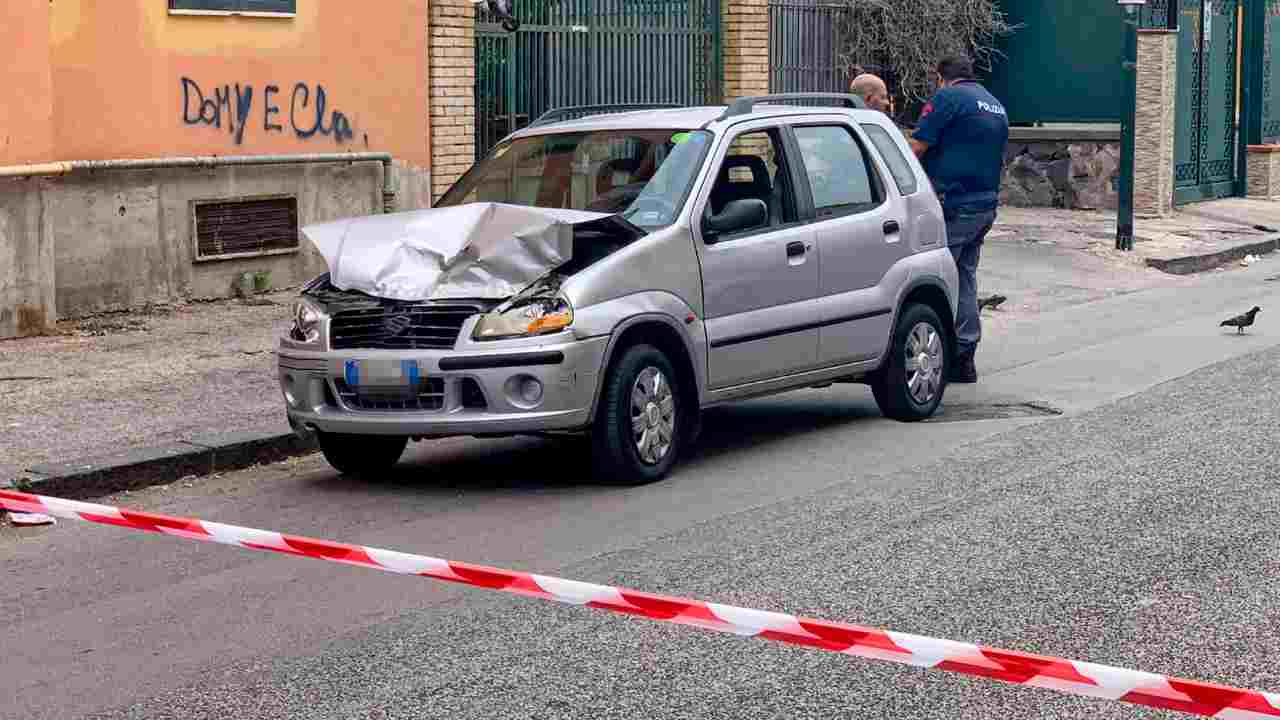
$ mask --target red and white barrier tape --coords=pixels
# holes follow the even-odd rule
[[[1280,717],[1280,694],[1252,691],[1090,663],[989,648],[976,645],[745,608],[651,594],[607,586],[474,565],[418,555],[301,537],[186,518],[171,517],[88,503],[0,490],[0,507],[14,512],[33,512],[196,540],[349,564],[394,573],[416,575],[498,591],[595,608],[743,636],[761,638],[877,660],[977,676],[993,680],[1198,715],[1237,720]]]

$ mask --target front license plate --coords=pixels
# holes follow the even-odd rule
[[[418,385],[421,380],[420,368],[416,360],[395,360],[371,359],[369,360],[350,360],[345,363],[345,381],[352,389],[364,386],[381,387],[409,387]]]

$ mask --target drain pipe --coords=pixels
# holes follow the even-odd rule
[[[144,159],[69,161],[17,166],[0,167],[0,178],[20,178],[62,176],[84,172],[170,169],[190,168],[195,169],[209,169],[221,167],[271,165],[285,165],[346,162],[380,162],[383,167],[382,203],[384,214],[394,213],[396,196],[393,168],[393,157],[390,153],[364,152],[355,153],[231,156],[197,156]]]

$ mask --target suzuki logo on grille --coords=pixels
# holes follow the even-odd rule
[[[392,310],[387,313],[383,321],[383,330],[387,337],[394,337],[399,335],[411,326],[413,322],[409,310]]]

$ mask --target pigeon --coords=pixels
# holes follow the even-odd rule
[[[472,0],[480,9],[488,12],[500,21],[503,29],[509,32],[516,32],[520,26],[519,21],[515,18],[514,7],[514,0]]]
[[[1243,333],[1245,328],[1253,325],[1257,314],[1260,312],[1260,308],[1256,306],[1246,313],[1224,321],[1220,325],[1220,327],[1236,327],[1239,333]]]
[[[1008,299],[1004,296],[999,294],[988,297],[978,299],[978,309],[980,312],[983,308],[988,307],[995,309]]]

